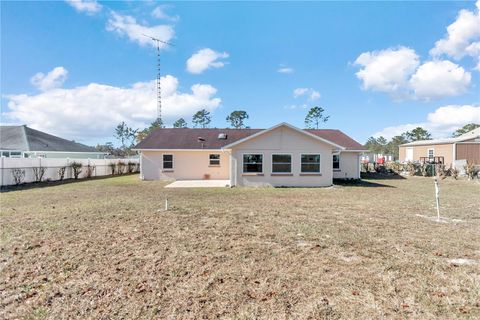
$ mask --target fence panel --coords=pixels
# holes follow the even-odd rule
[[[21,180],[21,183],[29,183],[39,181],[56,181],[62,179],[61,172],[64,170],[63,179],[70,179],[74,178],[72,163],[76,162],[82,164],[81,172],[78,178],[81,179],[90,177],[112,175],[112,169],[111,164],[115,163],[115,168],[119,168],[118,163],[125,163],[123,173],[129,172],[127,163],[135,163],[135,173],[139,168],[139,159],[73,159],[67,158],[63,159],[35,158],[10,158],[2,157],[0,160],[0,186],[17,185],[16,177]],[[116,169],[116,174],[119,172]]]

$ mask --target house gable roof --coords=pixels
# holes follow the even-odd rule
[[[45,133],[28,127],[24,125],[20,126],[0,126],[0,149],[5,150],[33,151],[68,152],[79,152],[100,153],[93,147],[82,144]]]
[[[229,145],[268,129],[244,129],[194,128],[160,128],[155,130],[137,145],[133,150],[170,150],[174,149],[179,150],[197,150],[220,149],[225,148]],[[367,151],[363,146],[339,130],[324,129],[314,130],[304,130],[295,128],[303,133],[314,136],[329,141],[329,144],[334,144],[343,147],[346,151],[350,150]],[[222,133],[226,134],[227,139],[218,139],[218,135]],[[198,138],[201,138],[205,141],[199,141]]]
[[[247,141],[264,134],[272,131],[280,127],[286,127],[305,135],[317,140],[318,140],[331,145],[340,149],[345,149],[344,147],[326,139],[325,139],[318,135],[308,132],[310,131],[300,129],[287,123],[281,123],[279,124],[274,126],[268,129],[263,130],[244,138],[227,145],[223,148],[229,148]]]

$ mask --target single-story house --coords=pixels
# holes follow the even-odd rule
[[[35,157],[50,158],[99,159],[105,158],[106,153],[97,151],[94,147],[92,147],[52,135],[30,128],[24,125],[18,126],[0,126],[0,156],[4,157],[21,158],[31,158]]]
[[[207,129],[185,128],[161,128],[154,131],[133,149],[140,151],[141,179],[148,180],[162,180],[166,179],[185,180],[198,180],[205,179],[228,180],[230,186],[331,186],[334,178],[345,179],[360,179],[360,154],[367,150],[360,144],[339,130],[322,130],[299,129],[285,122],[268,129]]]
[[[465,160],[471,163],[480,164],[480,128],[478,128],[455,138],[451,138],[427,140],[416,141],[400,145],[399,148],[399,155],[400,161],[416,161],[442,163],[448,167],[455,166],[455,161],[460,160]]]

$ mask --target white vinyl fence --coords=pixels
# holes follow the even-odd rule
[[[36,158],[12,158],[0,157],[0,186],[16,185],[15,176],[21,178],[21,183],[26,183],[37,182],[40,175],[43,171],[43,175],[40,181],[54,181],[61,180],[61,176],[60,172],[64,170],[64,180],[70,179],[74,179],[74,171],[72,168],[72,163],[81,163],[82,167],[78,179],[82,179],[90,177],[94,177],[112,175],[112,164],[115,164],[115,174],[123,174],[131,172],[139,172],[139,159],[74,159]],[[117,164],[122,162],[124,166]],[[130,169],[128,164],[130,162]]]

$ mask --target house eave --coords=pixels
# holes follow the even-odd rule
[[[276,125],[272,127],[258,132],[254,134],[224,146],[224,148],[230,148],[237,145],[257,137],[266,133],[274,130],[282,126],[285,126],[293,130],[303,134],[312,138],[323,142],[333,146],[341,150],[345,150],[345,147],[339,145],[334,143],[333,142],[310,133],[306,131],[284,122],[281,123]]]

